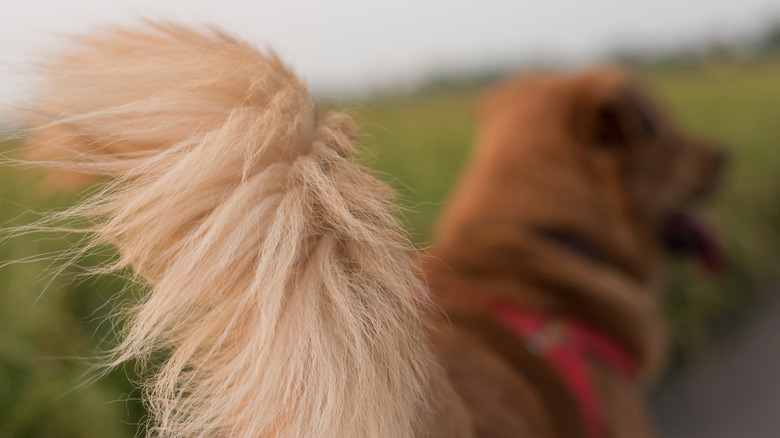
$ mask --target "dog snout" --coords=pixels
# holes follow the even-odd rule
[[[715,146],[706,149],[706,158],[701,160],[702,164],[699,180],[693,194],[696,197],[708,197],[720,186],[725,175],[728,164],[730,160],[727,148],[722,146]]]
[[[730,160],[728,150],[724,147],[720,147],[715,151],[716,159],[715,157],[716,165],[715,163],[716,168],[716,172],[720,174],[724,172]]]

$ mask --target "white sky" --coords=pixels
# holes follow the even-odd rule
[[[136,16],[168,19],[186,23],[212,23],[261,46],[271,46],[300,74],[305,76],[315,91],[357,90],[379,85],[401,84],[424,73],[465,66],[487,65],[498,62],[534,58],[561,58],[584,61],[623,45],[664,45],[713,37],[722,38],[760,28],[774,17],[780,17],[780,0],[440,0],[289,0],[285,1],[189,0],[0,0],[0,100],[17,96],[25,77],[20,73],[26,63],[49,50],[56,50],[57,33],[81,32],[98,25],[131,23]]]

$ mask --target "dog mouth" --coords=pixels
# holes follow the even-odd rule
[[[662,225],[661,236],[666,248],[671,254],[694,257],[705,271],[714,274],[720,272],[723,264],[723,257],[720,245],[710,227],[700,218],[691,213],[678,211],[668,214]]]

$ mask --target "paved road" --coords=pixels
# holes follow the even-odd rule
[[[780,296],[764,304],[756,316],[724,341],[713,359],[702,363],[685,373],[676,376],[660,391],[656,400],[656,413],[661,436],[667,438],[780,438]]]

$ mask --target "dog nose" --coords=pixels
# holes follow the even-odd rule
[[[715,151],[714,166],[717,173],[725,172],[724,171],[730,160],[730,155],[726,147],[720,145]]]
[[[707,197],[718,188],[721,184],[725,174],[727,165],[730,160],[727,148],[722,146],[712,147],[709,151],[709,159],[705,158],[702,162],[703,166],[701,168],[698,187],[693,192],[693,197]]]
[[[712,172],[713,186],[719,186],[721,182],[724,177],[727,167],[730,161],[730,155],[727,148],[721,146],[716,149],[714,159],[713,167]]]

